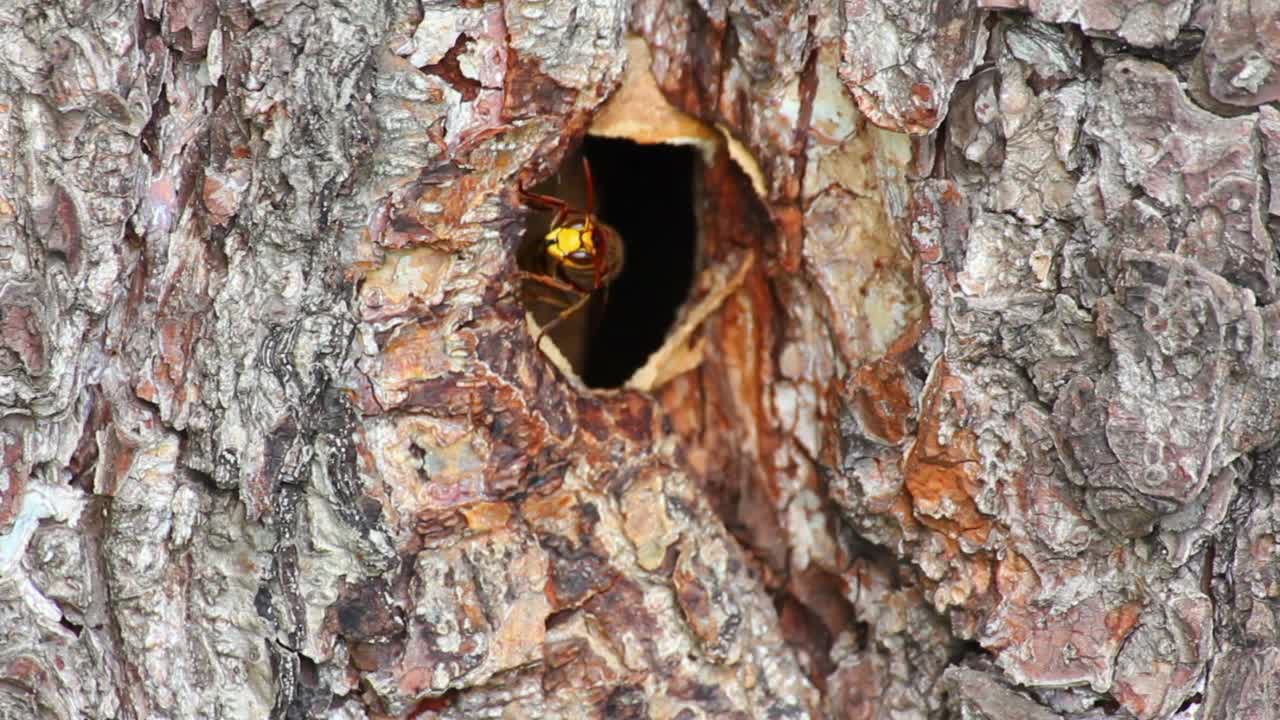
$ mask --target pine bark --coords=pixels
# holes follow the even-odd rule
[[[800,0],[795,2],[282,0],[14,0],[0,4],[0,718],[876,718],[1262,720],[1280,713],[1280,328],[1274,236],[1280,214],[1279,1]],[[592,391],[533,342],[516,264],[527,216],[517,191],[553,174],[591,129],[626,72],[652,81],[703,151],[696,181],[700,278],[666,350],[631,388]],[[627,238],[629,253],[661,251],[662,238]],[[628,134],[645,142],[653,121],[637,115]]]

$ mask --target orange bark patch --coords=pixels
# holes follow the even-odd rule
[[[978,512],[974,500],[978,488],[979,462],[975,435],[966,427],[959,381],[951,375],[943,362],[925,392],[915,444],[905,459],[903,471],[905,486],[910,494],[915,514],[921,522],[953,540],[965,539],[977,545],[985,544],[992,526],[990,519]]]
[[[851,387],[851,403],[854,410],[858,414],[864,431],[889,444],[898,445],[908,433],[907,422],[914,410],[901,364],[894,359],[876,361],[865,366],[857,372]]]
[[[480,502],[460,510],[466,519],[469,529],[476,531],[488,531],[500,529],[506,526],[512,515],[511,507],[507,503],[501,502]]]
[[[544,496],[538,495],[530,495],[521,506],[521,515],[527,521],[536,525],[540,521],[566,517],[575,512],[575,507],[578,503],[576,497],[567,491]]]
[[[1109,638],[1118,643],[1122,639],[1133,629],[1137,622],[1141,609],[1141,605],[1135,601],[1109,610],[1104,617],[1104,623],[1108,631]]]

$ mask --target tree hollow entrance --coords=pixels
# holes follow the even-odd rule
[[[533,190],[561,198],[575,207],[585,207],[587,192],[580,156],[589,160],[595,186],[597,218],[615,229],[626,247],[622,273],[578,312],[564,320],[548,334],[561,351],[588,387],[603,389],[620,387],[662,344],[690,290],[694,278],[697,250],[697,231],[694,176],[701,164],[695,147],[660,144],[640,144],[628,140],[587,137],[579,153],[567,158],[558,174]],[[531,216],[520,261],[525,270],[537,270],[549,222],[546,212]],[[543,301],[547,294],[535,287],[526,293],[527,304],[541,326],[552,321],[564,306]]]

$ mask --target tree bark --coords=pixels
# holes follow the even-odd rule
[[[214,0],[15,1],[0,5],[0,718],[894,718],[1263,720],[1280,714],[1280,461],[1280,328],[1274,235],[1280,208],[1277,0],[1069,2],[881,0],[756,3],[595,0],[312,2]],[[589,390],[528,321],[516,259],[528,216],[518,194],[572,160],[586,132],[697,146],[698,280],[664,346],[624,389]],[[628,253],[664,252],[663,237],[626,237]]]

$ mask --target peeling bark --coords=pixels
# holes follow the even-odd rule
[[[1178,719],[1271,718],[1280,703],[1280,461],[1280,334],[1275,239],[1280,148],[1273,2],[667,2],[656,0],[328,3],[155,0],[48,5],[20,0],[0,7],[0,718],[411,717]],[[553,174],[588,133],[696,145],[699,277],[668,343],[628,388],[594,392],[534,345],[515,264],[527,214],[516,191]],[[661,252],[663,238],[627,238],[629,252]]]

